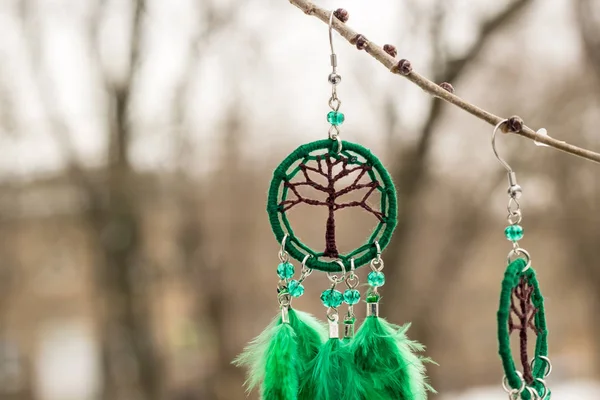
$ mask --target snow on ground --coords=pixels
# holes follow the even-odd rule
[[[595,400],[600,399],[600,382],[593,382],[587,381],[573,382],[558,384],[553,384],[550,380],[549,384],[552,392],[552,399],[559,400]],[[452,395],[442,396],[442,400],[507,400],[507,394],[503,391],[501,387],[496,388],[484,388],[472,389],[462,393]]]

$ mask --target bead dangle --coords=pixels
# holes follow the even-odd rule
[[[275,238],[281,244],[277,269],[280,315],[245,350],[235,362],[249,369],[247,383],[248,390],[259,387],[262,400],[426,400],[428,392],[434,391],[427,382],[424,364],[430,360],[418,355],[425,347],[408,339],[406,335],[409,325],[399,326],[390,323],[379,316],[380,288],[385,282],[382,253],[389,243],[397,223],[397,194],[391,177],[379,159],[362,145],[342,140],[340,128],[346,117],[340,111],[341,101],[337,95],[341,77],[337,71],[337,57],[333,48],[332,27],[334,19],[333,11],[330,16],[329,32],[332,70],[327,79],[332,87],[327,120],[330,125],[326,139],[304,144],[288,155],[274,171],[267,200],[267,212]],[[370,216],[375,225],[362,245],[345,252],[340,250],[336,227],[337,211],[355,207]],[[326,209],[324,244],[317,249],[307,245],[295,231],[288,217],[300,205]],[[304,294],[304,280],[314,271],[324,272],[331,284],[319,297],[326,309],[326,326],[310,315],[292,308],[292,300]],[[365,296],[368,315],[355,333],[356,316],[353,308],[362,300],[356,269],[369,264],[372,270],[368,275],[369,288]],[[291,259],[301,262],[302,267],[297,280]],[[341,319],[339,310],[344,302],[348,312]],[[340,322],[344,328],[340,339]]]
[[[355,328],[356,316],[354,312],[354,306],[360,302],[361,296],[360,291],[355,288],[359,286],[359,279],[355,272],[355,268],[354,259],[350,259],[350,271],[345,280],[347,288],[343,294],[343,299],[347,306],[347,313],[344,319],[344,340],[349,341],[355,336]]]
[[[509,184],[508,193],[509,199],[507,208],[508,212],[507,219],[509,224],[504,231],[505,236],[513,245],[507,259],[508,266],[503,279],[498,316],[498,328],[499,350],[505,373],[502,385],[510,400],[550,400],[551,394],[545,380],[552,372],[552,365],[548,356],[548,335],[544,302],[529,252],[520,247],[519,241],[524,237],[524,231],[520,224],[523,219],[519,201],[522,195],[522,188],[517,182],[516,174],[508,164],[498,154],[495,143],[497,131],[508,121],[504,120],[495,127],[492,136],[492,146],[494,154],[507,171]],[[514,332],[519,332],[520,361],[522,366],[522,372],[516,369],[510,343],[510,335]],[[536,335],[535,355],[530,360],[528,344],[530,332]]]

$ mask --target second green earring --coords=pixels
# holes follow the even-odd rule
[[[497,131],[508,121],[504,120],[495,127],[492,136],[492,147],[495,155],[507,171],[509,184],[508,193],[509,198],[507,219],[509,224],[504,232],[507,239],[511,242],[513,247],[508,256],[508,264],[502,284],[499,310],[497,315],[498,328],[499,351],[505,373],[502,386],[512,400],[550,400],[551,393],[545,380],[552,372],[552,365],[548,356],[548,334],[544,301],[529,252],[519,246],[519,241],[524,237],[524,231],[521,225],[522,213],[519,201],[522,194],[522,188],[517,182],[516,174],[512,169],[498,154],[495,144]],[[518,333],[519,341],[519,360],[522,367],[521,372],[517,369],[512,353],[510,340],[513,333]],[[535,336],[535,354],[530,358],[528,343],[533,332]]]

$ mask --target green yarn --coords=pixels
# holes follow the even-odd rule
[[[282,198],[286,198],[289,189],[282,187],[283,182],[290,179],[300,171],[299,167],[289,170],[296,162],[304,160],[315,160],[316,156],[310,153],[321,150],[327,150],[332,157],[337,157],[337,142],[329,139],[325,139],[300,146],[294,151],[275,169],[270,186],[267,204],[267,211],[273,232],[277,240],[281,243],[286,233],[289,235],[286,244],[285,249],[295,260],[302,261],[307,254],[311,256],[305,264],[309,268],[329,272],[341,272],[341,267],[338,263],[322,260],[324,253],[316,251],[304,244],[295,234],[285,213],[281,211],[280,202]],[[388,245],[397,223],[397,197],[395,187],[389,174],[379,159],[363,146],[354,143],[343,141],[342,145],[343,149],[341,154],[349,159],[349,164],[359,164],[357,155],[365,159],[365,163],[374,168],[367,173],[373,181],[379,181],[382,186],[379,188],[381,200],[381,209],[385,215],[384,220],[379,222],[365,244],[345,254],[339,254],[339,260],[343,262],[346,270],[350,270],[350,259],[354,258],[355,268],[365,265],[377,256],[377,250],[373,243],[377,240],[382,250]],[[380,179],[377,179],[376,172]]]
[[[375,316],[369,316],[358,331],[351,346],[353,351],[355,364],[364,378],[362,383],[370,399],[391,400],[427,400],[427,392],[435,392],[427,381],[424,363],[432,360],[421,357],[415,353],[424,351],[424,346],[407,338],[406,333],[410,325],[400,327],[389,323],[383,319]]]
[[[544,299],[541,293],[534,269],[530,267],[527,271],[522,272],[528,263],[523,259],[519,258],[508,265],[503,279],[499,309],[497,314],[498,324],[498,329],[499,351],[506,377],[511,388],[519,389],[522,384],[522,380],[517,374],[514,360],[512,354],[510,342],[509,322],[512,292],[519,283],[522,276],[534,289],[532,296],[532,303],[538,310],[534,320],[534,324],[538,332],[535,350],[535,359],[537,360],[534,364],[533,374],[534,378],[539,378],[543,379],[546,369],[546,364],[539,357],[548,357],[548,333],[545,316]],[[543,395],[543,389],[541,384],[534,382],[531,386]],[[526,390],[520,395],[523,399],[530,400],[530,393]]]
[[[245,385],[249,392],[260,385],[261,400],[298,400],[300,377],[306,373],[307,366],[315,357],[325,339],[325,327],[311,315],[289,309],[288,313],[290,324],[281,324],[281,315],[274,319],[265,330],[246,347],[241,355],[234,360],[234,365],[248,367],[247,379]]]

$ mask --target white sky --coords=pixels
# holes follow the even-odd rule
[[[285,1],[271,1],[266,8],[263,1],[245,2],[243,14],[236,28],[216,36],[208,47],[202,48],[201,61],[188,105],[190,133],[194,139],[194,155],[203,160],[215,160],[223,113],[243,113],[247,133],[243,139],[247,148],[269,150],[325,137],[327,130],[325,118],[330,87],[326,80],[329,70],[327,27],[319,20],[308,17]],[[50,91],[49,104],[55,110],[45,111],[27,49],[31,40],[18,19],[18,1],[14,0],[0,5],[0,83],[7,89],[9,108],[4,100],[1,105],[15,120],[0,136],[0,173],[4,175],[43,173],[61,168],[63,158],[50,122],[53,113],[65,121],[71,140],[81,159],[93,165],[102,161],[106,137],[106,110],[100,79],[100,66],[95,62],[85,36],[92,10],[89,2],[78,0],[39,0],[33,11],[41,45],[42,85]],[[170,119],[174,82],[182,71],[187,49],[187,40],[194,30],[198,16],[190,6],[192,0],[153,1],[148,6],[146,63],[141,71],[133,116],[138,132],[132,154],[137,165],[143,168],[171,168],[177,158],[172,139],[179,129]],[[390,74],[367,55],[360,53],[336,35],[335,42],[342,82],[338,90],[346,120],[343,128],[343,137],[377,148],[383,142],[378,127],[379,92],[396,91],[403,124],[409,131],[420,124],[427,97],[411,84]],[[577,38],[572,27],[568,0],[546,0],[537,4],[515,35],[518,46],[522,46],[520,63],[529,70],[557,68],[578,58]],[[398,45],[401,57],[410,59],[420,72],[425,73],[428,55],[421,42],[404,40],[408,30],[419,30],[394,0],[344,0],[343,5],[350,13],[353,28],[380,44],[391,42]],[[100,30],[100,49],[106,67],[115,76],[124,69],[123,56],[127,52],[126,25],[129,10],[115,0]],[[499,2],[455,0],[453,22],[445,28],[447,37],[459,49],[473,37],[473,16],[489,13]],[[319,1],[327,8],[340,7],[340,1]],[[243,98],[234,111],[229,105],[236,96]],[[425,11],[431,1],[412,1]],[[261,47],[257,53],[247,49],[252,46]]]

